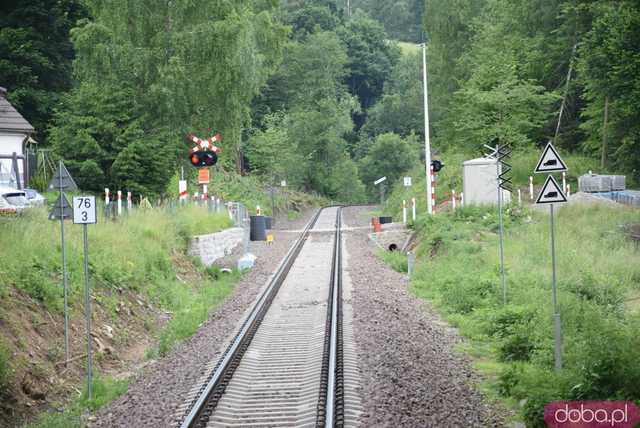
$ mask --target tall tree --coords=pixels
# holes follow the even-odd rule
[[[87,87],[108,92],[120,86],[131,92],[130,122],[117,125],[121,131],[135,123],[143,130],[140,139],[163,142],[162,149],[174,154],[177,148],[187,149],[183,136],[190,132],[205,136],[217,131],[223,135],[223,152],[221,163],[227,167],[242,167],[241,139],[243,126],[248,125],[251,101],[279,63],[287,33],[286,28],[274,20],[275,3],[256,0],[229,1],[177,0],[158,4],[152,0],[129,2],[121,0],[96,0],[88,3],[94,20],[85,20],[71,32],[77,55],[74,65],[80,91]],[[106,160],[115,162],[118,155],[126,146],[115,147],[98,135],[92,135],[97,144],[108,153]],[[57,146],[61,152],[68,153],[73,142],[59,139]],[[111,174],[109,165],[101,165],[104,176],[113,179],[123,174]],[[62,112],[57,126],[69,130]],[[82,114],[72,109],[71,114]],[[141,141],[136,137],[130,143]]]
[[[69,37],[69,32],[78,19],[88,16],[81,0],[35,0],[26,2],[18,0],[6,0],[0,3],[0,85],[8,88],[8,99],[35,127],[39,138],[44,139],[46,129],[54,108],[62,93],[71,89],[71,65],[74,55],[73,47]]]
[[[640,181],[640,108],[637,103],[640,96],[640,55],[638,51],[640,44],[640,7],[637,2],[629,1],[610,2],[600,1],[589,6],[594,18],[591,29],[585,36],[579,50],[579,60],[578,67],[584,87],[584,95],[587,105],[583,113],[584,122],[582,126],[589,137],[585,143],[585,151],[600,155],[605,149],[604,158],[612,158],[612,166],[631,173],[636,181]],[[607,135],[609,144],[604,147],[600,146]]]

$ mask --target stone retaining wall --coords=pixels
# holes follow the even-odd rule
[[[240,255],[244,233],[244,228],[231,228],[220,232],[211,234],[194,236],[189,244],[188,255],[199,258],[205,266],[211,266],[218,260],[236,253]]]

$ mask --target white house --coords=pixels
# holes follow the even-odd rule
[[[35,132],[33,126],[28,122],[24,118],[6,99],[7,91],[4,87],[0,87],[0,185],[8,185],[12,187],[23,188],[28,184],[29,176],[27,153],[27,145],[36,142],[31,137]]]

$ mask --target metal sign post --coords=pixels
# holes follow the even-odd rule
[[[380,193],[380,204],[383,205],[384,203],[384,184],[383,184],[387,179],[387,177],[385,176],[374,181],[374,185],[380,185],[379,189]]]
[[[87,224],[96,224],[96,210],[95,197],[91,196],[73,197],[74,224],[83,224],[84,258],[84,279],[85,301],[86,334],[87,340],[87,395],[90,401],[92,397],[92,380],[93,376],[92,361],[91,315],[91,307],[88,262],[88,235]]]
[[[554,334],[554,360],[555,370],[558,371],[562,369],[561,331],[561,319],[558,305],[555,243],[554,204],[559,203],[566,203],[567,199],[564,193],[552,175],[548,175],[540,193],[536,200],[536,204],[550,204],[550,224],[551,246],[552,270],[552,296],[553,312]],[[534,172],[536,173],[559,172],[565,172],[567,169],[566,165],[559,156],[550,141],[545,148]]]
[[[496,171],[497,193],[499,220],[499,246],[500,266],[501,280],[503,299],[503,304],[507,304],[507,289],[504,255],[504,233],[503,210],[504,201],[503,190],[512,191],[511,179],[508,174],[511,169],[511,165],[507,163],[511,154],[511,149],[509,145],[497,143],[495,147],[485,146],[493,152],[485,157],[494,157],[496,160]]]
[[[60,219],[61,239],[62,267],[63,295],[64,297],[63,309],[64,315],[64,337],[65,359],[65,368],[70,358],[69,333],[68,287],[68,281],[66,257],[66,251],[64,225],[65,218],[72,218],[72,213],[71,208],[64,194],[64,190],[73,191],[77,190],[76,184],[61,160],[60,159],[57,171],[49,184],[49,190],[58,189],[59,193],[59,197],[49,215],[50,220]]]

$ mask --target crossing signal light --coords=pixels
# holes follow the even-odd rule
[[[191,154],[190,159],[191,164],[196,167],[207,167],[215,165],[217,163],[218,157],[216,153],[212,151],[199,151]]]
[[[434,172],[439,172],[444,166],[444,165],[441,161],[437,160],[432,160],[431,165],[433,169]]]

